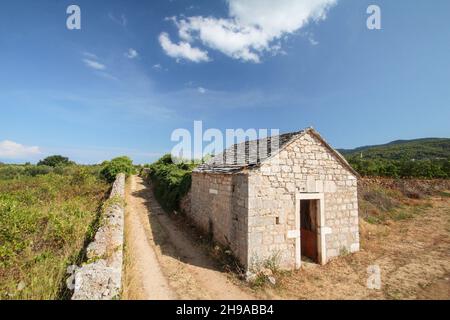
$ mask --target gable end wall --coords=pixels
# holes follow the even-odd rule
[[[325,239],[325,251],[326,261],[345,252],[354,252],[359,250],[359,243],[357,187],[357,179],[352,172],[339,161],[334,154],[319,141],[314,135],[306,134],[289,145],[273,158],[263,163],[259,169],[249,171],[248,236],[248,265],[252,266],[268,259],[278,256],[281,268],[295,268],[295,238],[288,238],[288,232],[296,229],[296,193],[323,193],[325,209],[325,225],[321,232],[326,232]]]

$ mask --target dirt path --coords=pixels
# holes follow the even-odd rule
[[[175,299],[176,295],[169,286],[168,282],[162,272],[156,255],[148,221],[145,201],[139,197],[133,196],[134,192],[139,191],[141,187],[132,176],[127,186],[126,196],[125,239],[126,246],[125,253],[125,270],[123,298],[127,300],[162,300]]]
[[[218,267],[199,245],[183,230],[176,225],[163,211],[154,198],[149,186],[144,183],[141,178],[135,176],[130,178],[127,194],[126,241],[126,265],[124,291],[123,298],[128,299],[161,299],[168,298],[191,299],[230,299],[245,300],[254,298],[248,290],[239,287],[232,282],[225,273],[221,272]]]

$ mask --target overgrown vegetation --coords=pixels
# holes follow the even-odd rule
[[[136,171],[129,157],[120,157],[104,163],[100,166],[80,166],[62,156],[51,156],[42,160],[36,165],[10,165],[0,164],[0,299],[54,299],[65,298],[65,287],[66,269],[68,265],[81,263],[84,258],[85,247],[93,238],[100,222],[102,203],[105,199],[110,185],[118,173],[132,174]],[[110,205],[113,200],[104,202],[103,206]]]
[[[79,166],[71,164],[65,167],[58,166],[4,165],[0,167],[0,299],[60,299],[67,266],[79,262],[86,239],[92,238],[96,230],[95,223],[101,204],[110,186],[100,178],[99,166]]]
[[[135,173],[136,171],[132,161],[129,157],[123,156],[115,158],[110,161],[105,161],[102,165],[102,169],[100,173],[108,182],[114,182],[118,173],[125,173],[127,177]]]
[[[167,154],[156,162],[150,165],[146,165],[143,171],[144,178],[152,179],[151,180],[154,186],[155,196],[164,209],[170,211],[179,209],[181,199],[189,192],[191,184],[191,175],[192,171],[198,164],[186,162],[174,163],[170,154]]]
[[[396,179],[366,179],[359,180],[358,191],[360,217],[372,224],[378,224],[387,223],[390,221],[396,221],[409,219],[419,214],[429,207],[429,203],[428,199],[430,196],[445,197],[445,190],[450,189],[450,180],[418,180],[410,179],[406,180]]]

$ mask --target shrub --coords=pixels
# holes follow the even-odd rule
[[[104,162],[102,170],[100,172],[101,176],[109,182],[113,182],[119,173],[124,173],[127,177],[130,175],[135,173],[135,168],[131,159],[125,156],[119,157],[114,159],[109,162]]]
[[[5,180],[16,179],[23,175],[25,170],[25,167],[21,166],[11,165],[0,166],[0,180]]]
[[[69,158],[61,156],[62,155],[52,155],[54,156],[50,156],[38,162],[38,166],[47,166],[55,168],[56,167],[61,166],[65,166],[70,165],[75,163],[69,160]]]
[[[29,176],[34,177],[40,175],[46,175],[53,172],[55,167],[43,165],[38,165],[40,166],[29,166],[25,167],[24,174]]]
[[[196,165],[195,163],[185,162],[174,164],[171,155],[169,154],[164,156],[152,165],[146,166],[146,170],[142,172],[153,182],[155,195],[158,200],[164,209],[170,211],[179,209],[181,199],[189,192],[191,185],[191,174],[193,169]]]

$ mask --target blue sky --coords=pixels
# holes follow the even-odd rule
[[[47,155],[62,154],[82,163],[95,163],[126,153],[138,163],[150,162],[172,149],[171,134],[177,128],[193,129],[193,120],[202,120],[205,128],[272,128],[287,132],[313,126],[335,147],[346,148],[419,137],[450,137],[450,2],[445,0],[428,1],[302,0],[259,1],[251,0],[177,0],[41,1],[3,0],[0,5],[0,162],[34,162]],[[367,8],[371,3],[381,7],[382,30],[367,30]],[[81,30],[68,30],[66,9],[71,3],[81,7]]]

